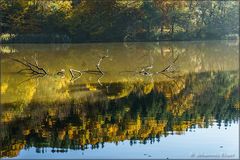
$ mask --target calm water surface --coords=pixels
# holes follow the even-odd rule
[[[88,158],[204,158],[239,158],[239,84],[239,49],[238,42],[232,41],[207,41],[205,42],[172,42],[150,43],[112,43],[80,44],[24,44],[0,45],[1,59],[1,76],[0,157],[5,158],[29,159],[38,158],[44,159]],[[46,71],[47,75],[37,74],[33,75],[24,65],[16,61],[16,59],[37,65]]]

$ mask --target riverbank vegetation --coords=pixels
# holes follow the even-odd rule
[[[185,1],[141,0],[51,0],[47,1],[37,0],[0,0],[0,24],[1,32],[0,43],[23,42],[46,42],[99,42],[122,41],[150,41],[173,40],[188,40],[223,39],[233,35],[237,35],[239,30],[239,3],[236,1],[213,1],[209,0],[203,1],[199,1],[189,0]]]

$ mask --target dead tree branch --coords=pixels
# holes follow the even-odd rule
[[[134,75],[141,74],[139,75],[148,76],[152,76],[158,74],[163,74],[175,72],[175,62],[178,60],[179,56],[179,54],[172,62],[163,69],[161,71],[155,72],[151,72],[151,69],[153,69],[153,65],[152,64],[148,66],[146,66],[136,70],[137,71],[123,71],[119,73],[134,73]]]
[[[155,73],[156,74],[168,72],[174,72],[174,70],[171,71],[170,69],[171,69],[175,66],[175,62],[178,60],[179,56],[178,54],[177,57],[170,63],[172,64],[170,64],[166,67],[160,71]]]
[[[151,65],[149,66],[143,67],[139,72],[139,74],[146,76],[151,76],[154,74],[149,71],[153,68],[153,65]]]
[[[32,57],[35,62],[36,66],[38,66],[39,68],[37,57],[36,53],[34,57],[32,55]]]
[[[26,60],[25,56],[23,59],[24,60],[21,60],[11,57],[12,60],[21,64],[25,66],[27,68],[22,69],[19,71],[17,72],[20,73],[24,71],[28,71],[30,72],[26,72],[24,73],[36,75],[39,74],[41,74],[46,75],[47,73],[45,69],[41,67],[39,67],[38,62],[35,56],[34,62],[35,60],[35,64],[32,63]]]
[[[110,56],[106,55],[104,56],[102,56],[99,60],[96,66],[97,70],[103,75],[104,75],[104,73],[101,69],[100,67],[101,63],[104,58],[108,58]]]
[[[74,81],[78,79],[82,76],[82,72],[78,70],[73,69],[69,69],[70,73],[72,77],[72,79],[70,80]],[[74,72],[79,74],[77,77],[75,73],[74,75]]]
[[[99,85],[102,86],[104,85],[101,83],[101,79],[102,79],[104,75],[103,74],[101,75],[100,76],[97,80]]]

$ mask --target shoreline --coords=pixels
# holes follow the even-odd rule
[[[52,35],[43,34],[37,35],[17,35],[10,33],[6,33],[1,35],[0,36],[0,44],[75,44],[96,43],[142,43],[140,42],[144,43],[165,42],[195,42],[200,41],[198,42],[205,41],[238,41],[239,39],[239,34],[229,38],[225,37],[221,38],[217,37],[213,38],[206,37],[206,38],[197,37],[191,38],[192,37],[186,38],[187,37],[182,38],[176,37],[178,36],[171,38],[171,37],[159,39],[160,40],[154,39],[137,39],[137,38],[132,40],[116,39],[104,39],[100,40],[97,38],[91,38],[84,40],[80,38],[75,38],[65,34],[63,35],[56,34]],[[168,35],[166,36],[170,36],[172,35]]]

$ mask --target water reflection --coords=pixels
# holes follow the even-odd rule
[[[1,78],[1,129],[0,133],[1,149],[1,157],[17,157],[21,149],[28,149],[36,146],[36,152],[44,152],[44,148],[50,147],[52,152],[68,152],[68,149],[82,150],[102,148],[105,143],[112,142],[117,143],[128,140],[132,146],[138,141],[144,144],[150,144],[172,134],[182,134],[197,127],[208,128],[216,122],[220,128],[223,123],[226,127],[232,123],[237,122],[239,117],[238,82],[238,64],[234,58],[238,57],[237,49],[232,46],[224,50],[230,54],[223,53],[217,48],[207,48],[201,43],[194,44],[188,47],[177,44],[167,44],[177,48],[166,50],[163,46],[148,44],[140,45],[136,44],[125,47],[121,44],[103,45],[98,44],[93,48],[88,45],[72,46],[72,50],[68,48],[44,48],[32,45],[32,48],[17,46],[18,53],[16,57],[23,55],[30,57],[37,51],[39,55],[39,62],[50,72],[48,76],[26,80],[26,75],[16,74],[16,68],[20,68],[19,64],[15,64],[4,55],[5,59],[1,60],[2,67]],[[103,64],[105,73],[99,85],[99,75],[86,74],[75,81],[71,81],[71,75],[67,73],[64,77],[53,74],[61,68],[75,68],[84,62],[85,70],[95,65],[97,60],[91,57],[94,51],[101,53],[98,48],[102,48],[103,51],[113,46],[111,55],[112,61]],[[170,63],[165,61],[176,53],[181,56],[177,62],[178,72],[150,77],[139,75],[132,75],[132,73],[118,74],[124,70],[134,70],[140,66],[154,65],[153,70],[157,71]],[[150,57],[148,62],[140,62],[137,57],[145,56],[143,60],[147,59],[145,54]],[[87,49],[91,50],[78,55],[76,51]],[[128,48],[136,52],[131,54]],[[126,54],[119,53],[125,50]]]

